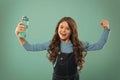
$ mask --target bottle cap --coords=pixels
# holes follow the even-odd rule
[[[29,18],[26,16],[22,16],[22,20],[29,21]]]

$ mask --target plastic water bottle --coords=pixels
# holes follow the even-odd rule
[[[27,30],[29,23],[29,18],[27,16],[23,16],[22,18],[23,26],[26,27]],[[19,34],[19,37],[24,38],[26,38],[26,31],[22,32]]]

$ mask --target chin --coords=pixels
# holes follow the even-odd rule
[[[64,38],[59,39],[62,41],[66,41],[66,39]]]

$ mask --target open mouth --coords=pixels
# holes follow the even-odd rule
[[[67,34],[60,33],[61,36],[65,37],[66,35]]]

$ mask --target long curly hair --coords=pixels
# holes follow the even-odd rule
[[[79,68],[80,71],[83,67],[83,63],[85,62],[84,59],[85,55],[83,55],[83,50],[81,41],[78,39],[78,35],[77,26],[76,22],[70,17],[63,17],[58,23],[56,27],[54,36],[53,37],[49,46],[48,52],[49,56],[48,54],[48,59],[54,64],[56,60],[56,58],[59,53],[61,49],[60,48],[60,41],[61,43],[60,38],[58,34],[58,28],[60,23],[64,21],[66,21],[68,24],[71,30],[71,33],[70,38],[71,42],[73,45],[73,51],[76,63]]]

